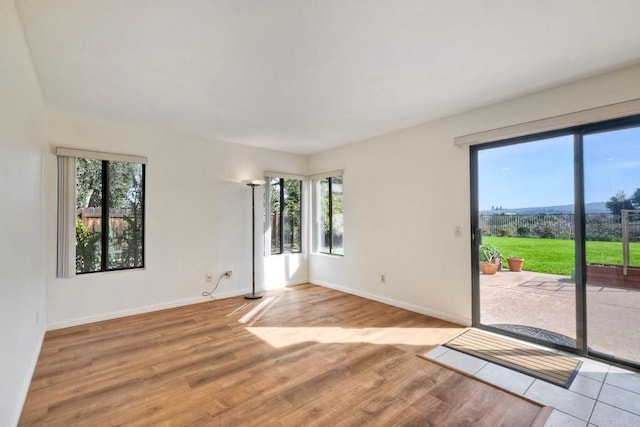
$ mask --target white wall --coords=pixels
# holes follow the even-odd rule
[[[314,282],[465,324],[471,323],[470,196],[469,149],[454,147],[453,137],[624,101],[640,97],[640,66],[635,66],[503,103],[425,124],[312,156],[310,160],[310,174],[344,168],[344,258],[313,254],[310,258],[310,281]],[[454,237],[455,226],[462,226],[463,234],[461,238]],[[380,274],[386,274],[386,284],[380,281]]]
[[[55,215],[48,215],[48,327],[59,327],[202,300],[200,293],[210,287],[202,278],[207,271],[217,276],[228,268],[235,272],[231,280],[223,280],[217,294],[221,297],[246,293],[250,284],[250,245],[249,190],[238,181],[261,176],[264,170],[303,174],[345,169],[345,258],[313,254],[308,267],[306,254],[261,258],[262,238],[257,238],[258,286],[267,288],[287,283],[300,283],[310,277],[312,281],[462,323],[470,324],[469,173],[467,148],[453,147],[453,137],[640,97],[640,67],[636,66],[482,109],[436,121],[308,157],[222,143],[165,131],[54,111],[50,115],[50,152],[48,156],[48,212],[55,213],[55,157],[52,149],[58,145],[149,156],[147,199],[147,266],[145,270],[86,275],[64,280],[55,278]],[[258,232],[261,228],[262,191],[258,191]],[[454,227],[463,227],[463,238],[454,238]],[[386,274],[386,284],[380,283],[380,274]]]
[[[43,208],[43,158],[46,141],[46,111],[41,93],[19,22],[13,0],[0,0],[0,141],[0,347],[0,426],[11,426],[17,423],[36,363],[44,332],[45,300],[46,295],[44,265],[45,254]]]
[[[249,292],[251,284],[251,190],[239,181],[262,177],[265,170],[298,174],[305,174],[309,160],[303,156],[213,141],[162,130],[118,123],[50,110],[50,152],[47,157],[48,221],[47,225],[48,327],[55,328],[171,306],[206,300],[200,293],[213,287],[204,281],[206,272],[214,274],[214,283],[225,270],[233,270],[231,279],[223,279],[215,295],[222,297]],[[140,270],[87,274],[68,279],[55,279],[56,245],[56,159],[53,153],[56,145],[94,150],[147,156],[146,181],[146,269]],[[263,192],[262,188],[256,190],[256,254],[257,286],[269,288],[291,283],[307,282],[307,254],[272,256],[265,260],[262,256]]]

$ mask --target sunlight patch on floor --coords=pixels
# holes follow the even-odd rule
[[[252,324],[259,320],[269,309],[272,306],[279,300],[281,296],[276,297],[266,297],[258,301],[261,301],[238,321],[242,324]]]
[[[245,329],[275,348],[284,347],[304,342],[333,343],[365,343],[383,345],[404,345],[427,346],[438,345],[455,335],[454,330],[444,334],[442,328],[396,328],[392,327],[384,328],[351,328],[329,327],[248,327]]]

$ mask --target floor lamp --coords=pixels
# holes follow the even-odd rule
[[[247,186],[251,187],[252,195],[252,292],[243,296],[247,299],[258,299],[263,297],[263,292],[256,292],[255,283],[255,188],[265,184],[265,181],[261,180],[249,180],[247,181],[243,181]]]

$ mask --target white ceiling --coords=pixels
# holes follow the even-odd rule
[[[129,122],[168,128],[219,140],[300,153],[312,153],[517,96],[640,61],[640,0],[164,0],[15,0],[48,107]]]

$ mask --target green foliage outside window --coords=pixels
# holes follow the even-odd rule
[[[301,205],[302,181],[295,179],[271,178],[270,183],[271,253],[276,254],[301,251],[301,237],[302,233],[301,226],[302,219],[301,212]]]
[[[77,219],[76,224],[76,271],[83,272],[98,271],[100,268],[101,248],[100,244],[101,234],[98,232],[94,232],[87,227],[82,221],[81,219]]]
[[[341,176],[327,177],[319,181],[319,213],[320,233],[319,252],[340,255],[344,254],[343,245],[343,205],[342,188],[343,182]]]
[[[139,267],[143,266],[144,221],[143,216],[143,181],[144,169],[142,164],[78,158],[76,162],[76,205],[78,218],[76,226],[76,269],[78,273]],[[106,254],[102,253],[103,236],[102,227],[103,221],[106,221]],[[108,203],[107,218],[103,218],[103,203]],[[108,179],[108,194],[104,194],[107,183],[103,181],[106,173]]]

